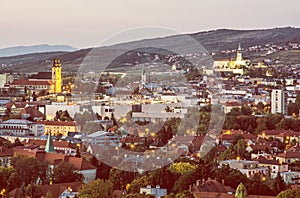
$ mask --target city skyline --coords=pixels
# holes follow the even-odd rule
[[[157,0],[140,2],[136,0],[126,1],[115,0],[111,1],[94,1],[96,0],[84,1],[80,0],[75,2],[69,0],[59,1],[57,0],[42,2],[35,0],[30,0],[25,2],[3,1],[0,4],[1,10],[0,15],[1,33],[0,48],[23,45],[50,44],[64,44],[73,46],[79,48],[84,48],[98,45],[108,38],[121,32],[142,27],[157,27],[163,29],[175,30],[180,33],[191,33],[224,28],[235,29],[261,29],[292,26],[293,27],[300,27],[300,22],[296,20],[300,15],[297,9],[300,5],[299,1],[293,0],[289,0],[284,3],[278,0],[270,0],[260,1],[256,0],[249,2],[234,0],[220,1],[216,0],[208,1],[201,1],[191,0],[187,2],[179,0],[175,3],[170,0],[166,0],[162,2]],[[154,34],[147,35],[146,38],[175,34],[173,30]],[[125,37],[118,42],[125,42],[134,39]],[[137,35],[136,40],[141,39]]]

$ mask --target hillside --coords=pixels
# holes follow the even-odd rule
[[[0,72],[22,72],[20,73],[39,71],[46,71],[50,69],[51,65],[51,60],[55,57],[61,58],[65,72],[72,71],[76,72],[89,53],[88,61],[85,61],[84,68],[88,71],[92,70],[99,71],[99,67],[105,67],[109,64],[111,68],[115,68],[125,64],[129,59],[131,63],[141,63],[153,60],[155,57],[153,51],[163,56],[174,53],[177,49],[186,54],[197,52],[199,52],[199,47],[192,48],[190,43],[194,39],[203,45],[202,54],[206,49],[208,53],[222,51],[220,50],[236,49],[239,42],[241,42],[244,49],[251,46],[270,44],[279,44],[292,42],[296,42],[300,43],[300,28],[279,28],[259,30],[235,30],[223,29],[196,33],[188,35],[176,35],[163,38],[157,38],[118,44],[118,45],[102,47],[94,49],[84,49],[72,52],[61,52],[41,53],[18,56],[10,57],[6,58],[0,57],[0,65],[3,65]],[[138,50],[132,51],[122,55],[118,59],[114,59],[116,54],[123,52],[122,49],[135,49],[139,48]],[[139,56],[138,51],[148,54],[148,57]],[[162,49],[153,48],[150,46],[162,46]],[[166,48],[173,49],[173,52],[167,52]],[[287,53],[284,57],[288,57]]]

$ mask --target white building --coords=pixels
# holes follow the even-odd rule
[[[119,146],[120,144],[120,137],[117,135],[113,133],[109,132],[101,131],[97,131],[99,132],[95,132],[86,136],[82,137],[82,141],[86,144],[89,145],[87,144],[102,146],[110,145],[111,146]]]
[[[290,171],[286,172],[281,172],[280,174],[285,182],[285,183],[290,184],[299,184],[300,182],[299,183],[300,179],[300,172],[295,172]]]
[[[278,113],[287,114],[287,99],[286,94],[287,92],[281,89],[273,89],[271,95],[271,113],[274,114]]]
[[[30,135],[37,136],[41,136],[44,132],[44,125],[42,124],[37,124],[33,122],[27,120],[15,119],[11,119],[0,123],[0,134],[5,134],[15,136],[26,136]]]
[[[221,167],[223,165],[229,165],[230,168],[238,170],[242,173],[246,175],[248,178],[257,173],[263,173],[264,175],[268,175],[269,171],[268,167],[259,167],[259,162],[257,161],[239,160],[224,160],[226,161],[221,161],[220,163]]]
[[[161,189],[160,186],[157,185],[156,188],[151,188],[151,186],[147,186],[146,188],[140,188],[140,194],[146,194],[144,195],[150,194],[148,195],[153,195],[157,198],[160,198],[166,195],[167,195],[167,189]]]

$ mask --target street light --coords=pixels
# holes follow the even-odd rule
[[[5,189],[2,189],[0,194],[2,195],[2,198],[4,198],[4,195],[6,191]]]

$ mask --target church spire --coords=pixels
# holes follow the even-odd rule
[[[45,147],[45,151],[48,153],[56,153],[55,149],[54,148],[53,141],[51,136],[51,132],[49,132],[48,135],[47,142]]]
[[[239,43],[237,51],[237,55],[236,62],[239,63],[242,61],[242,52],[241,43]]]

